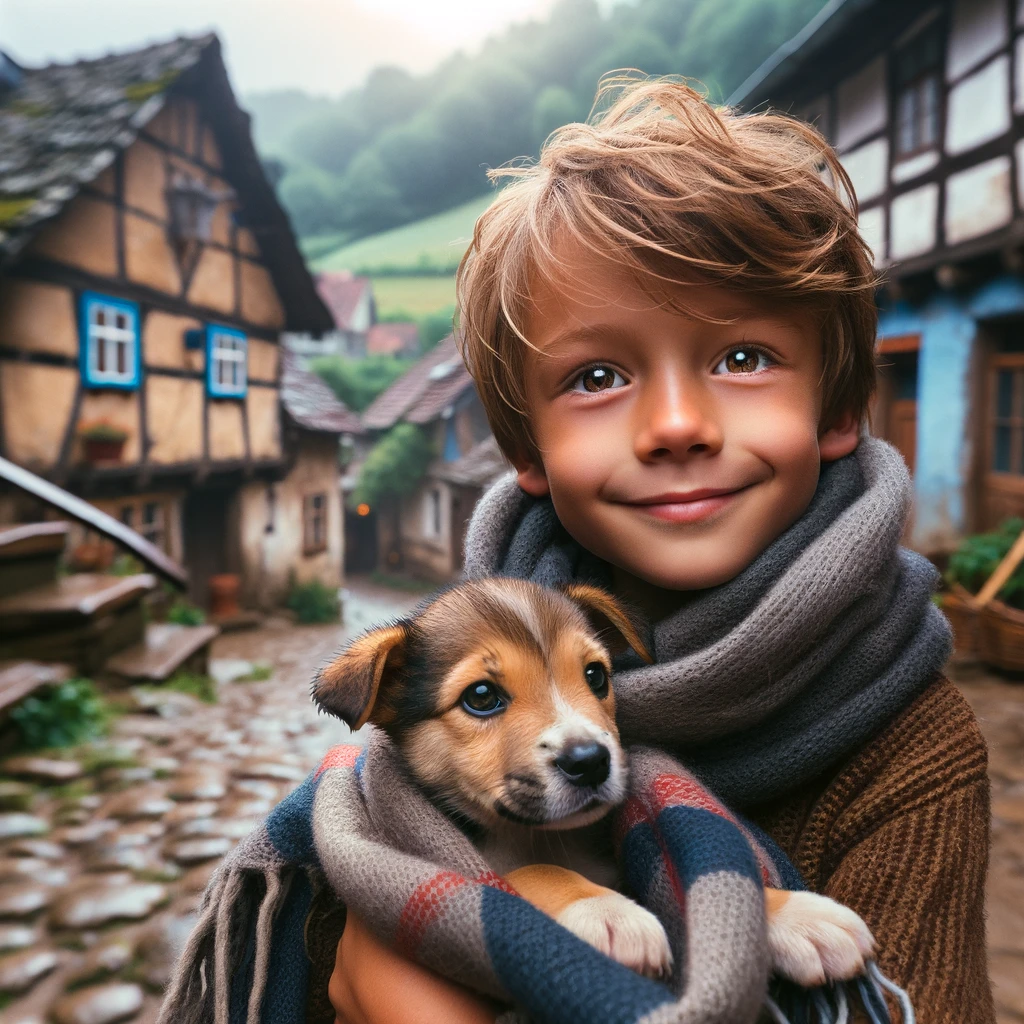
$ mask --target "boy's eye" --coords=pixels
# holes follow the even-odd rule
[[[713,373],[735,375],[756,373],[762,371],[771,365],[772,361],[763,351],[754,348],[738,347],[727,353],[714,369]]]
[[[622,376],[609,366],[599,365],[584,370],[575,380],[573,384],[573,391],[591,393],[596,393],[623,386],[626,382]]]

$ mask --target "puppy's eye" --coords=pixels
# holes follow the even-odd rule
[[[605,697],[608,693],[608,675],[604,665],[600,662],[591,662],[585,667],[584,672],[585,679],[592,690],[599,698]]]
[[[506,703],[497,689],[493,684],[487,681],[478,681],[467,686],[461,696],[461,704],[464,709],[471,714],[478,717],[486,717],[504,710]]]

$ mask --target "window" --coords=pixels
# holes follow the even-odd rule
[[[122,523],[137,532],[145,539],[162,550],[168,551],[168,520],[164,502],[159,500],[145,499],[137,499],[120,505],[119,516]]]
[[[939,136],[941,40],[940,25],[934,22],[896,54],[896,128],[895,151],[898,158],[908,157],[930,149],[937,145]]]
[[[988,466],[990,473],[1020,475],[1024,474],[1024,355],[1007,353],[994,356],[992,361],[990,383],[992,390],[992,399],[990,405],[989,453]]]
[[[424,504],[423,508],[424,516],[424,534],[428,537],[436,539],[440,538],[442,534],[442,496],[439,488],[434,487],[427,490],[424,496]]]
[[[93,293],[84,293],[81,302],[81,370],[86,386],[134,389],[138,387],[140,378],[139,311],[134,303]]]
[[[309,555],[315,554],[326,550],[328,546],[327,536],[327,496],[325,492],[304,496],[303,503],[303,544],[304,554]]]
[[[217,325],[207,325],[207,390],[212,397],[244,397],[247,389],[247,340],[245,334],[233,329]]]

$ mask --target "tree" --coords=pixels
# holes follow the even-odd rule
[[[394,427],[371,449],[364,462],[358,480],[350,498],[350,503],[353,507],[364,503],[373,507],[386,498],[400,497],[416,490],[426,471],[428,465],[435,453],[427,435],[420,427],[405,422]]]
[[[341,227],[337,215],[337,180],[310,165],[294,165],[287,170],[279,185],[279,194],[292,219],[295,229],[300,236],[327,232]]]
[[[319,113],[301,122],[292,133],[289,140],[292,149],[296,156],[326,172],[336,176],[344,174],[352,159],[368,141],[368,134],[364,128],[362,120],[351,108],[334,108],[326,112]]]
[[[533,112],[533,136],[538,146],[557,128],[577,120],[586,113],[580,111],[578,102],[570,91],[561,86],[548,86],[538,96],[535,102]]]
[[[325,356],[312,360],[311,369],[321,377],[348,408],[356,412],[361,412],[412,364],[408,361],[385,355],[371,355],[361,359],[354,359],[338,356]]]

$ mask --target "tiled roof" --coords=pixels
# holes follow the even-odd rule
[[[45,223],[58,215],[83,186],[95,180],[138,135],[174,93],[196,98],[216,137],[224,162],[224,175],[237,192],[245,222],[259,238],[262,254],[284,305],[288,330],[322,332],[333,325],[299,252],[290,223],[264,173],[252,141],[249,115],[239,108],[224,67],[219,40],[213,33],[193,38],[183,38],[93,60],[20,69],[7,60],[4,77],[15,82],[13,87],[0,87],[0,265],[12,262]]]
[[[388,429],[400,420],[418,424],[426,424],[436,419],[462,394],[474,385],[457,349],[454,335],[449,335],[399,378],[364,411],[362,421],[366,428],[376,430]]]
[[[354,276],[351,271],[344,270],[333,272],[322,272],[316,276],[316,284],[318,292],[334,318],[337,328],[341,330],[350,330],[352,317],[356,310],[362,296],[370,287],[371,282],[368,277]]]
[[[490,436],[477,444],[464,455],[453,462],[439,464],[433,474],[440,479],[454,484],[466,486],[484,487],[512,468],[500,450],[494,437]]]
[[[362,433],[363,429],[358,415],[347,408],[320,377],[304,369],[295,354],[285,350],[282,354],[281,400],[287,413],[297,425],[307,430],[331,433]]]
[[[17,251],[31,235],[35,226],[55,215],[80,187],[95,179],[163,106],[166,91],[185,70],[195,65],[215,37],[209,34],[196,38],[182,38],[140,50],[72,64],[23,69],[18,87],[0,96],[0,248],[7,252]]]
[[[366,348],[367,354],[376,355],[403,355],[416,354],[419,350],[419,326],[413,322],[388,322],[374,324],[368,332]]]

